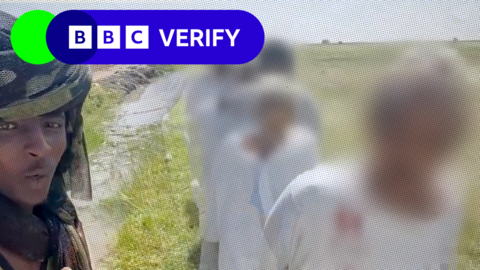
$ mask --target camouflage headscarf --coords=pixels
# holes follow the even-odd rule
[[[81,114],[82,105],[90,89],[91,81],[90,70],[88,66],[75,66],[64,64],[56,60],[46,64],[38,65],[29,64],[20,59],[13,50],[10,39],[11,30],[16,18],[0,10],[0,120],[10,120],[23,119],[38,116],[57,111],[64,112],[67,120],[67,149],[61,159],[54,176],[47,201],[35,209],[35,215],[29,215],[21,212],[18,207],[4,194],[0,194],[0,245],[10,249],[26,258],[33,260],[42,260],[48,257],[53,258],[53,269],[60,269],[67,266],[75,270],[86,270],[91,268],[81,226],[74,207],[67,195],[67,187],[71,187],[72,198],[90,200],[92,195],[89,166],[83,131],[83,122]]]

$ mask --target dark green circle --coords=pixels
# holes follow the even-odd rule
[[[41,64],[45,64],[55,59],[48,48],[46,40],[46,35],[48,26],[55,16],[49,12],[41,10],[34,10],[25,13],[17,19],[12,28],[11,35],[11,41],[13,49],[18,56],[27,63],[40,65]]]

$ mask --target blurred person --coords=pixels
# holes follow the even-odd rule
[[[254,100],[255,97],[252,90],[256,84],[254,73],[254,66],[250,63],[237,66],[231,68],[231,75],[228,87],[225,87],[219,96],[217,105],[218,119],[214,120],[220,130],[219,137],[223,142],[223,138],[232,131],[246,127],[252,124],[252,120],[250,116],[250,112],[255,101]]]
[[[203,258],[205,269],[271,269],[275,267],[275,258],[269,250],[263,235],[263,226],[268,212],[285,187],[299,174],[314,167],[318,160],[318,152],[317,139],[312,131],[307,127],[295,121],[295,92],[284,91],[289,85],[271,81],[271,84],[258,86],[251,91],[261,92],[252,109],[256,121],[253,125],[231,132],[220,147],[212,169],[212,176],[215,181],[215,187],[213,196],[208,198],[208,203],[213,204],[208,210],[207,217],[205,241],[212,247],[216,245],[217,254],[211,253]]]
[[[256,76],[259,83],[266,80],[267,82],[272,80],[272,77],[285,80],[285,83],[294,84],[295,78],[295,55],[293,51],[286,42],[279,40],[271,40],[266,43],[263,49],[255,61],[258,71],[256,72]],[[296,85],[297,93],[296,100],[297,106],[296,119],[299,123],[303,123],[309,127],[320,137],[321,130],[319,118],[320,110],[319,104],[308,89]]]
[[[201,212],[205,213],[204,190],[209,190],[210,169],[212,160],[217,147],[229,130],[237,128],[245,124],[246,107],[247,101],[245,101],[242,92],[242,84],[248,81],[242,77],[242,72],[250,67],[241,66],[240,68],[227,65],[218,65],[210,68],[204,75],[193,82],[186,94],[186,108],[187,130],[186,137],[190,163],[195,179],[191,182],[194,190],[194,198]]]
[[[91,81],[89,66],[73,66],[64,64],[56,60],[42,65],[29,64],[20,59],[12,49],[10,38],[11,29],[16,20],[14,16],[0,11],[0,150],[2,154],[0,158],[0,270],[30,270],[47,269],[58,270],[66,268],[74,270],[88,270],[92,269],[82,227],[74,206],[66,192],[66,186],[70,186],[74,199],[91,199],[91,188],[88,162],[83,133],[81,111],[82,105],[90,89]]]
[[[212,144],[210,139],[214,136],[208,133],[205,123],[216,115],[216,104],[218,100],[218,95],[226,85],[225,82],[228,78],[229,72],[229,67],[224,65],[217,65],[209,68],[205,73],[191,79],[184,94],[185,98],[185,115],[186,125],[185,138],[189,159],[190,167],[194,180],[192,181],[193,197],[196,204],[200,211],[204,211],[203,193],[201,183],[203,183],[203,165],[208,163],[209,158],[208,151],[204,151]]]
[[[449,162],[461,139],[468,117],[468,108],[465,97],[469,87],[462,72],[462,63],[454,53],[422,49],[408,54],[397,63],[394,69],[380,80],[377,95],[371,106],[370,125],[375,143],[372,149],[361,162],[350,162],[343,164],[321,164],[316,168],[301,175],[288,186],[271,211],[265,226],[266,239],[278,262],[278,269],[449,269],[449,262],[456,262],[456,242],[461,227],[463,203],[460,174]]]
[[[199,133],[206,129],[201,129],[205,120],[212,118],[216,111],[216,105],[219,95],[223,88],[227,86],[227,82],[230,74],[230,67],[226,65],[216,65],[208,69],[205,74],[191,80],[185,92],[185,105],[187,128],[185,136],[187,143],[187,147],[189,154],[192,172],[196,178],[201,178],[202,171],[201,160],[201,155],[202,145],[205,145],[206,138]]]
[[[294,75],[294,71],[295,57],[293,52],[286,43],[280,40],[272,40],[267,42],[258,57],[257,64],[260,72],[265,73],[276,73],[280,74],[284,76],[292,77]]]
[[[245,94],[247,87],[244,86],[251,81],[251,65],[244,65],[236,67],[222,65],[214,67],[190,89],[186,96],[187,109],[188,143],[189,159],[195,179],[191,182],[195,202],[199,210],[201,231],[205,231],[205,218],[208,208],[206,201],[212,198],[215,182],[211,175],[211,165],[218,147],[226,135],[233,129],[238,129],[246,125],[249,95]],[[201,257],[204,258],[208,254],[215,254],[215,246],[202,242]],[[205,259],[202,259],[200,268],[204,268]]]
[[[203,170],[202,185],[195,183],[193,185],[197,190],[196,194],[201,194],[197,200],[201,202],[201,222],[202,232],[208,229],[209,224],[205,224],[205,219],[209,212],[215,212],[214,207],[206,202],[214,200],[214,192],[216,183],[216,179],[212,176],[212,163],[218,148],[226,135],[232,130],[239,129],[248,125],[248,110],[253,96],[248,90],[248,86],[252,79],[251,75],[252,65],[243,65],[236,67],[229,67],[228,80],[229,84],[225,84],[214,101],[214,106],[211,107],[210,114],[205,116],[202,121],[199,121],[199,129],[204,131],[201,139],[203,140],[203,153],[200,161],[203,165]],[[218,246],[207,241],[202,241],[200,264],[200,269],[216,269],[211,267],[211,261],[218,262]]]
[[[214,83],[218,83],[224,81],[231,73],[231,67],[227,65],[216,65],[208,68],[205,73],[200,75],[192,80],[192,82],[187,90],[185,94],[186,110],[188,114],[193,114],[202,108],[202,101],[218,94],[221,92],[221,88],[217,87],[212,87]]]

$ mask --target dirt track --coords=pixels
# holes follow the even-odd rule
[[[92,78],[93,82],[97,82],[107,78],[113,75],[113,73],[119,69],[121,67],[118,65],[91,65],[92,74]]]

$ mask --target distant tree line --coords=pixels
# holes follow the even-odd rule
[[[327,39],[323,39],[321,42],[322,45],[327,45],[332,43]],[[460,42],[458,41],[460,40],[456,37],[454,37],[452,41],[454,43]],[[338,41],[338,44],[341,45],[344,43],[342,41]]]
[[[323,39],[321,42],[322,45],[327,45],[332,43],[327,39]],[[342,41],[338,41],[338,44],[341,45],[344,43]]]

